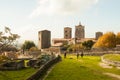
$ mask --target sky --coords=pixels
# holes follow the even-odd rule
[[[0,31],[3,31],[4,27],[6,26],[10,28],[12,32],[20,35],[21,36],[19,40],[17,41],[20,43],[24,42],[26,40],[31,40],[37,43],[38,39],[38,31],[44,30],[46,29],[51,31],[52,38],[63,38],[63,33],[64,27],[71,27],[72,29],[72,37],[74,37],[75,26],[80,24],[78,23],[81,22],[81,24],[85,26],[85,37],[88,38],[94,38],[95,36],[95,32],[100,31],[104,33],[110,31],[112,31],[116,33],[120,31],[120,7],[119,2],[120,4],[120,0],[0,0]]]

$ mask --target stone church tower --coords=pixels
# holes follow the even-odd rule
[[[86,28],[82,25],[81,24],[80,22],[78,26],[75,26],[75,39],[78,39],[85,38],[85,29],[83,28]]]
[[[65,27],[64,30],[64,39],[71,39],[72,37],[72,28],[68,27]]]
[[[47,30],[42,30],[44,31],[39,31],[38,34],[38,49],[42,49],[49,48],[51,45],[51,32]]]

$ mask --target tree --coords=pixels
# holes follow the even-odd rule
[[[9,45],[9,46],[4,47],[0,50],[5,51],[18,51],[18,49],[14,46],[10,45],[12,46]]]
[[[70,45],[69,46],[68,42],[64,42],[62,46],[62,50],[64,51],[68,50],[67,49]]]
[[[86,47],[84,48],[87,49],[91,49],[94,44],[95,43],[91,40],[87,40],[89,41],[84,41],[82,44],[82,46]]]
[[[81,44],[72,44],[68,46],[70,47],[67,48],[67,51],[75,51],[73,52],[78,51],[84,48],[83,47]]]
[[[5,27],[4,32],[1,31],[0,34],[0,51],[4,50],[3,49],[4,47],[4,49],[8,47],[9,46],[13,46],[14,42],[19,38],[21,37],[17,34],[14,34],[12,33],[10,28],[9,27]]]
[[[3,55],[0,55],[0,63],[1,63],[5,61],[9,60],[9,58]]]
[[[120,46],[120,32],[118,32],[116,36],[117,40],[116,38],[116,44],[119,44]]]
[[[35,43],[32,41],[25,41],[23,45],[22,46],[23,51],[24,50],[28,50],[33,47],[35,47]]]
[[[102,48],[112,48],[116,47],[116,35],[112,32],[108,32],[106,33],[98,39],[99,40],[95,43],[94,47],[97,48],[95,47]]]
[[[33,51],[35,51],[39,49],[36,47],[32,47],[28,50]]]

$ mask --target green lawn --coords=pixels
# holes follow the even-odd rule
[[[109,73],[119,74],[120,76],[120,70],[114,67],[112,69],[108,69],[100,67],[99,65],[100,61],[100,57],[92,56],[85,56],[82,58],[79,57],[79,59],[76,59],[76,56],[70,55],[68,57],[68,54],[66,59],[62,59],[62,61],[56,65],[54,67],[45,80],[118,80],[118,79],[107,76],[102,73],[110,72]]]
[[[109,60],[116,61],[120,61],[120,54],[107,54],[103,56],[105,57],[104,58]]]
[[[25,80],[35,72],[38,70],[36,69],[31,68],[28,68],[24,69],[16,71],[0,71],[0,80]]]

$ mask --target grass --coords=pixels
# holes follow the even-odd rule
[[[109,60],[116,61],[120,61],[120,54],[107,54],[103,56],[105,57],[104,58]]]
[[[36,72],[37,69],[31,68],[26,68],[21,70],[15,71],[0,71],[0,80],[25,80],[35,72]]]
[[[27,62],[30,60],[25,60],[25,67],[28,67],[20,70],[12,71],[0,71],[0,80],[25,80],[35,72],[37,71],[37,69],[31,68],[27,66]],[[18,62],[21,60],[16,60]]]
[[[102,73],[104,73],[108,72],[110,73],[119,74],[120,76],[120,70],[119,70],[116,68],[109,69],[103,68],[99,66],[100,58],[101,57],[95,56],[85,56],[82,58],[76,59],[76,56],[72,55],[67,55],[67,58],[66,59],[62,59],[62,61],[56,65],[54,67],[51,72],[50,72],[45,80],[118,80],[118,79],[107,76]]]

